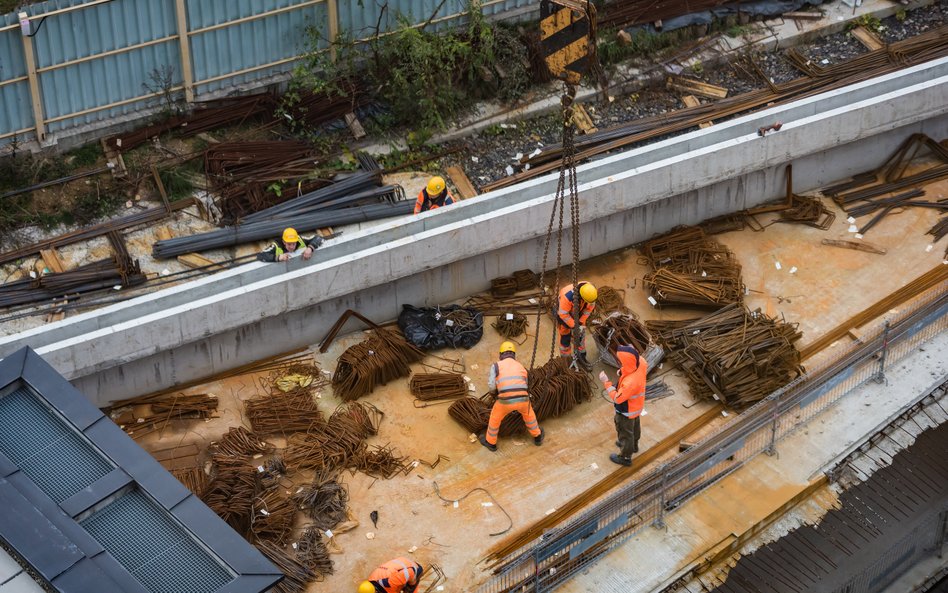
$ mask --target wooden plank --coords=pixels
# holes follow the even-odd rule
[[[711,99],[719,99],[726,98],[728,93],[728,89],[722,87],[683,77],[669,77],[667,84],[667,88],[687,94],[692,94]]]
[[[360,139],[366,136],[366,132],[357,117],[353,112],[345,114],[344,118],[352,134],[355,139]]]
[[[166,226],[161,226],[156,229],[155,233],[156,237],[160,240],[168,240],[172,238],[172,235],[169,228]]]
[[[317,234],[318,234],[322,237],[327,238],[332,236],[333,232],[333,231],[332,227],[327,227],[325,228],[317,229]]]
[[[111,166],[111,172],[113,177],[120,178],[127,176],[128,172],[121,153],[112,148],[107,142],[105,138],[101,138],[100,143],[107,160]]]
[[[200,268],[204,268],[209,270],[213,270],[221,267],[211,260],[205,257],[195,253],[191,253],[178,256],[176,261],[192,269]]]
[[[478,193],[464,171],[460,166],[454,165],[447,167],[446,172],[449,177],[460,194],[460,199],[467,199],[475,197]]]
[[[46,266],[51,272],[60,273],[65,272],[65,266],[58,253],[54,248],[48,249],[40,250],[40,254]]]
[[[576,123],[578,128],[583,134],[595,133],[598,129],[593,123],[588,113],[581,104],[575,104],[574,109],[574,122]]]
[[[152,164],[151,171],[156,185],[166,209],[169,214],[172,212],[169,199],[162,181],[159,174],[156,166]]]
[[[869,50],[874,51],[883,48],[884,45],[880,39],[871,31],[862,26],[858,26],[851,31],[853,36]]]
[[[700,103],[697,98],[693,95],[689,95],[682,96],[682,101],[686,107],[698,107]],[[709,127],[713,125],[713,121],[709,120],[710,121],[703,122],[699,124],[699,128],[705,128]]]

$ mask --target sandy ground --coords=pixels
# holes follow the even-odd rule
[[[470,441],[468,433],[447,416],[447,405],[415,409],[406,378],[386,384],[363,399],[386,413],[379,435],[370,439],[369,444],[390,445],[410,460],[434,461],[440,454],[446,457],[434,470],[420,464],[410,474],[388,480],[345,474],[353,517],[361,523],[358,528],[334,537],[344,552],[333,556],[336,572],[323,583],[312,584],[310,591],[344,591],[352,588],[379,563],[397,555],[411,555],[423,563],[438,563],[448,576],[444,591],[465,591],[485,577],[480,560],[489,548],[505,538],[488,535],[508,528],[504,514],[480,491],[463,498],[474,488],[485,488],[511,517],[513,534],[547,514],[614,469],[608,459],[615,438],[610,405],[596,394],[593,400],[578,407],[565,417],[545,422],[546,442],[539,448],[523,437],[502,438],[495,454]],[[935,266],[942,265],[942,245],[928,251],[929,237],[924,234],[937,219],[934,210],[912,209],[885,219],[864,239],[889,250],[884,256],[820,245],[821,238],[852,238],[845,215],[838,211],[836,221],[827,232],[799,225],[774,224],[762,232],[740,231],[717,236],[737,255],[742,265],[749,306],[800,324],[804,334],[798,348]],[[204,423],[184,422],[142,440],[148,449],[170,447],[193,442],[203,448],[233,425],[246,424],[239,403],[260,391],[258,377],[244,376],[195,387],[193,393],[216,393],[222,402],[218,418]],[[582,262],[582,278],[625,291],[625,302],[644,319],[694,317],[695,311],[652,309],[641,281],[645,269],[632,248]],[[708,409],[710,403],[693,403],[684,380],[673,371],[663,376],[677,394],[647,405],[642,440],[644,450]],[[501,339],[488,325],[481,343],[470,350],[436,352],[462,362],[479,395],[486,389],[486,374]],[[328,353],[315,355],[322,368],[334,371],[337,355],[366,336],[360,331],[338,338]],[[538,363],[545,361],[549,351],[552,327],[545,315],[540,326]],[[339,402],[327,387],[322,393],[321,406],[329,413]],[[442,502],[435,494],[435,482],[447,499],[464,498],[458,505]],[[932,196],[945,194],[948,183],[928,186]],[[775,498],[792,496],[792,487],[773,491]],[[529,356],[533,338],[521,347],[521,359]],[[294,485],[306,483],[307,475],[289,476]],[[368,514],[379,511],[378,527],[373,527]],[[838,343],[824,351],[823,357],[846,344]],[[424,362],[436,366],[444,363],[430,356]],[[591,358],[596,358],[595,344],[589,339]],[[536,334],[532,318],[529,334]]]

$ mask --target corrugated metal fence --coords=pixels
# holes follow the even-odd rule
[[[21,141],[38,139],[46,145],[78,128],[104,126],[117,118],[157,106],[159,100],[152,73],[171,72],[171,88],[191,101],[224,95],[236,89],[262,85],[277,75],[290,71],[306,43],[306,27],[317,27],[325,38],[348,31],[354,39],[365,39],[397,27],[400,16],[415,24],[430,22],[441,29],[458,23],[466,11],[467,0],[53,0],[27,7],[28,23],[19,22],[16,12],[0,16],[0,146],[15,136]],[[538,4],[539,0],[483,0],[481,8],[485,15],[506,18]]]

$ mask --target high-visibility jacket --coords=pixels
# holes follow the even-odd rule
[[[278,239],[273,242],[263,251],[258,256],[258,260],[266,262],[273,262],[278,261],[280,256],[286,252],[282,239]],[[317,248],[322,244],[322,237],[306,237],[300,236],[293,251],[300,250],[304,250],[309,247]]]
[[[574,289],[572,284],[568,284],[562,288],[559,294],[559,301],[557,313],[558,319],[569,328],[572,329],[575,324],[572,313],[573,307]],[[579,301],[580,307],[580,315],[579,319],[580,325],[585,326],[588,319],[595,308],[594,303],[588,303],[580,297]],[[580,282],[579,285],[585,284],[585,282]]]
[[[420,581],[423,571],[422,566],[416,562],[407,558],[399,557],[385,563],[374,570],[369,576],[368,580],[378,585],[387,593],[398,593],[414,591]]]
[[[529,400],[528,385],[528,373],[524,366],[512,357],[504,357],[492,365],[488,388],[492,391],[496,389],[498,399],[506,403],[515,403]]]
[[[419,193],[417,197],[414,209],[414,214],[453,204],[454,200],[449,191],[445,188],[439,195],[432,197],[428,195],[427,188],[423,188]]]
[[[647,367],[645,359],[626,352],[618,351],[617,356],[622,366],[619,372],[620,376],[618,387],[614,387],[611,382],[605,382],[607,394],[614,405],[616,412],[630,418],[639,417],[644,407]]]

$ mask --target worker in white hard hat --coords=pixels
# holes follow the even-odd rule
[[[486,433],[479,435],[479,442],[491,451],[495,451],[501,423],[509,413],[519,412],[528,431],[534,438],[535,445],[540,446],[544,439],[544,432],[539,426],[536,416],[531,404],[528,389],[528,373],[524,366],[516,360],[516,347],[511,341],[504,341],[499,350],[499,361],[491,366],[488,381],[488,391],[495,394],[497,398],[492,408]]]
[[[290,258],[292,253],[301,250],[303,259],[307,260],[311,258],[315,249],[320,246],[322,242],[322,238],[318,237],[303,237],[293,228],[286,228],[283,233],[280,239],[273,242],[263,251],[258,256],[258,260],[266,262],[286,261]]]
[[[560,356],[572,356],[572,341],[574,329],[578,329],[578,337],[576,345],[578,362],[587,372],[593,368],[586,357],[585,340],[585,330],[586,324],[595,307],[595,303],[598,297],[598,291],[594,285],[585,281],[579,281],[577,285],[579,296],[579,310],[578,321],[574,317],[573,307],[575,297],[573,284],[568,284],[562,288],[559,294],[558,307],[556,312],[557,328],[560,338]]]
[[[399,557],[385,563],[374,570],[367,579],[359,585],[357,593],[415,593],[423,573],[423,568],[419,563],[404,557]]]
[[[434,176],[428,182],[426,186],[419,192],[414,209],[414,214],[453,204],[455,201],[447,188],[444,178],[439,176]]]

